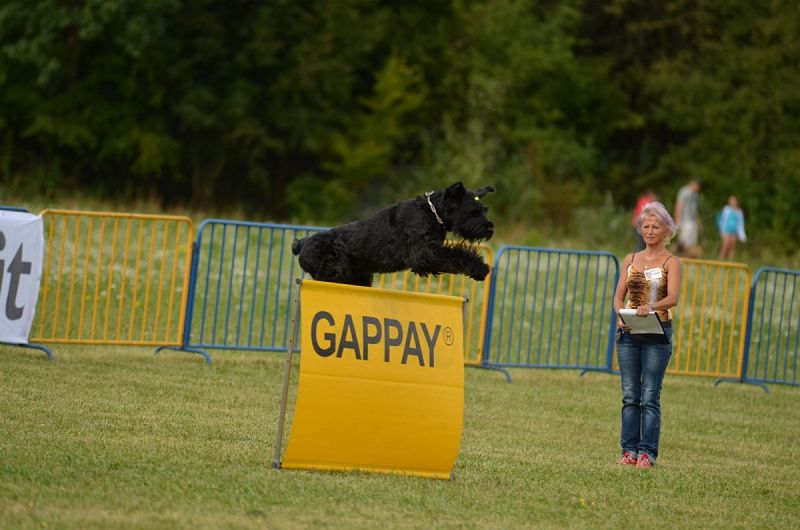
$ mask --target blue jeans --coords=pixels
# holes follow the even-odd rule
[[[634,343],[629,334],[618,331],[616,343],[619,367],[621,375],[622,400],[620,444],[623,452],[629,452],[635,457],[644,452],[654,464],[658,456],[661,416],[660,397],[663,379],[671,356],[671,344],[653,344],[639,345]],[[672,328],[666,326],[665,331],[671,340]]]

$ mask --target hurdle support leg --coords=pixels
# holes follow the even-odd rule
[[[293,299],[293,306],[292,315],[290,323],[291,334],[288,346],[281,400],[276,438],[273,469],[281,469],[281,461],[282,443],[285,424],[285,416],[287,407],[289,387],[294,353],[296,344],[300,313],[300,290],[303,279],[296,279],[297,284],[296,293]]]
[[[488,364],[482,364],[480,365],[475,365],[476,368],[491,370],[497,371],[501,372],[504,376],[507,383],[512,383],[512,378],[510,372],[508,369],[500,366],[496,366]]]
[[[206,364],[210,366],[212,364],[212,360],[210,356],[206,351],[199,349],[187,347],[160,346],[155,350],[154,355],[158,355],[162,350],[166,350],[181,351],[185,352],[198,354],[203,356]]]
[[[762,388],[766,393],[770,393],[768,386],[765,383],[746,380],[747,379],[731,378],[721,378],[716,380],[714,385],[715,387],[722,383],[732,383],[749,384],[758,386]]]
[[[612,374],[612,375],[617,373],[613,369],[607,368],[603,368],[587,367],[580,370],[579,376],[582,377],[589,372],[596,372]]]
[[[49,360],[51,360],[55,357],[50,349],[42,345],[30,343],[4,343],[12,346],[16,346],[24,348],[33,349],[39,350],[44,352]]]

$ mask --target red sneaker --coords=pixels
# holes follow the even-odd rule
[[[623,454],[617,462],[618,465],[636,465],[637,461],[630,452],[626,451]]]
[[[650,468],[654,465],[649,458],[645,453],[640,454],[636,463],[636,468]]]

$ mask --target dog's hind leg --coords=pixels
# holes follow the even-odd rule
[[[314,280],[338,283],[355,284],[356,278],[350,266],[349,258],[339,242],[334,232],[322,232],[310,237],[297,241],[293,245],[293,251],[299,251],[299,263],[302,269],[310,275]]]
[[[352,274],[348,267],[343,267],[339,260],[329,258],[322,260],[315,265],[315,269],[312,275],[313,279],[319,281],[348,284],[353,285],[362,285],[362,283],[358,283],[358,278]]]
[[[326,256],[318,256],[313,266],[313,273],[311,273],[314,280],[352,285],[371,286],[371,275],[367,274],[357,274],[353,272],[350,266],[349,261],[345,256],[339,255],[328,255]]]

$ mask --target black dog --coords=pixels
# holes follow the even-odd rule
[[[483,280],[491,270],[475,249],[463,244],[444,245],[446,233],[450,231],[469,241],[487,240],[493,236],[493,223],[486,218],[488,208],[482,204],[480,198],[495,188],[488,186],[470,192],[459,182],[439,191],[429,192],[415,198],[403,201],[381,210],[368,219],[347,224],[294,241],[291,252],[299,256],[299,265],[316,280],[364,286],[371,286],[373,273],[388,273],[408,269],[420,276],[454,273],[464,274],[476,280]]]

